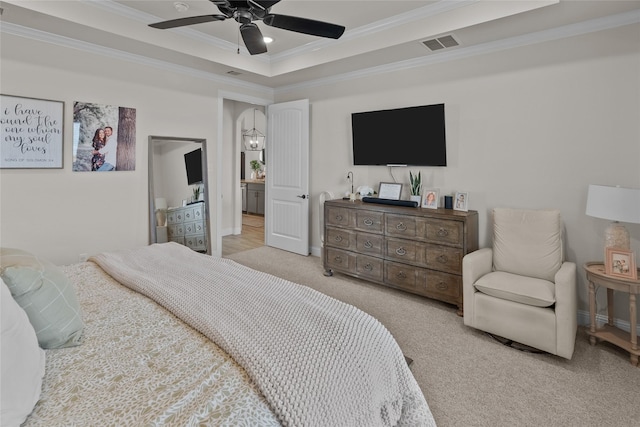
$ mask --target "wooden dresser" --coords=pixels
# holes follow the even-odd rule
[[[203,252],[207,251],[205,212],[205,206],[204,202],[198,202],[186,206],[173,208],[168,209],[167,214],[168,236],[169,240],[187,246],[194,251]]]
[[[324,203],[324,238],[323,261],[327,276],[335,271],[456,305],[460,316],[463,312],[462,279],[462,259],[464,255],[478,249],[478,215],[476,211],[467,212],[443,209],[412,208],[344,200],[331,200]]]

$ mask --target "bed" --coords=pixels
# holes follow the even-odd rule
[[[23,426],[102,425],[339,426],[435,425],[431,412],[393,337],[377,320],[358,309],[308,288],[243,266],[232,261],[196,253],[181,245],[166,242],[132,250],[102,253],[83,263],[59,268],[75,295],[81,316],[81,334],[76,330],[56,348],[48,349],[39,397]],[[12,292],[10,258],[4,251],[2,277]],[[66,288],[66,300],[74,298]]]

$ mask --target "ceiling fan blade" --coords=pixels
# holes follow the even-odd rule
[[[215,21],[219,21],[227,19],[227,17],[223,15],[204,15],[202,16],[198,16],[182,18],[149,24],[150,27],[160,29],[167,29],[191,25]]]
[[[256,24],[251,23],[247,23],[240,26],[240,31],[245,45],[251,55],[266,53],[267,51],[266,43],[264,41],[263,36],[260,30]]]
[[[269,14],[263,18],[263,22],[267,25],[274,27],[296,32],[317,36],[336,39],[341,37],[345,30],[344,26],[303,18],[291,16],[275,14]]]

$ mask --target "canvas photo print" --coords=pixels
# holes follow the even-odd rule
[[[136,114],[136,110],[132,108],[104,105],[82,102],[74,102],[73,133],[73,171],[86,172],[129,171],[135,170]]]

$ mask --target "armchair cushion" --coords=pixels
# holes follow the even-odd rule
[[[559,210],[538,210],[534,211],[518,209],[494,208],[494,220],[493,263],[494,270],[547,280],[553,283],[556,272],[560,269],[563,259],[562,236],[562,227],[560,214]]]
[[[554,283],[545,280],[496,271],[488,274],[479,279],[475,284],[475,288],[482,293],[498,298],[515,302],[538,307],[549,307],[555,303],[555,287]]]

